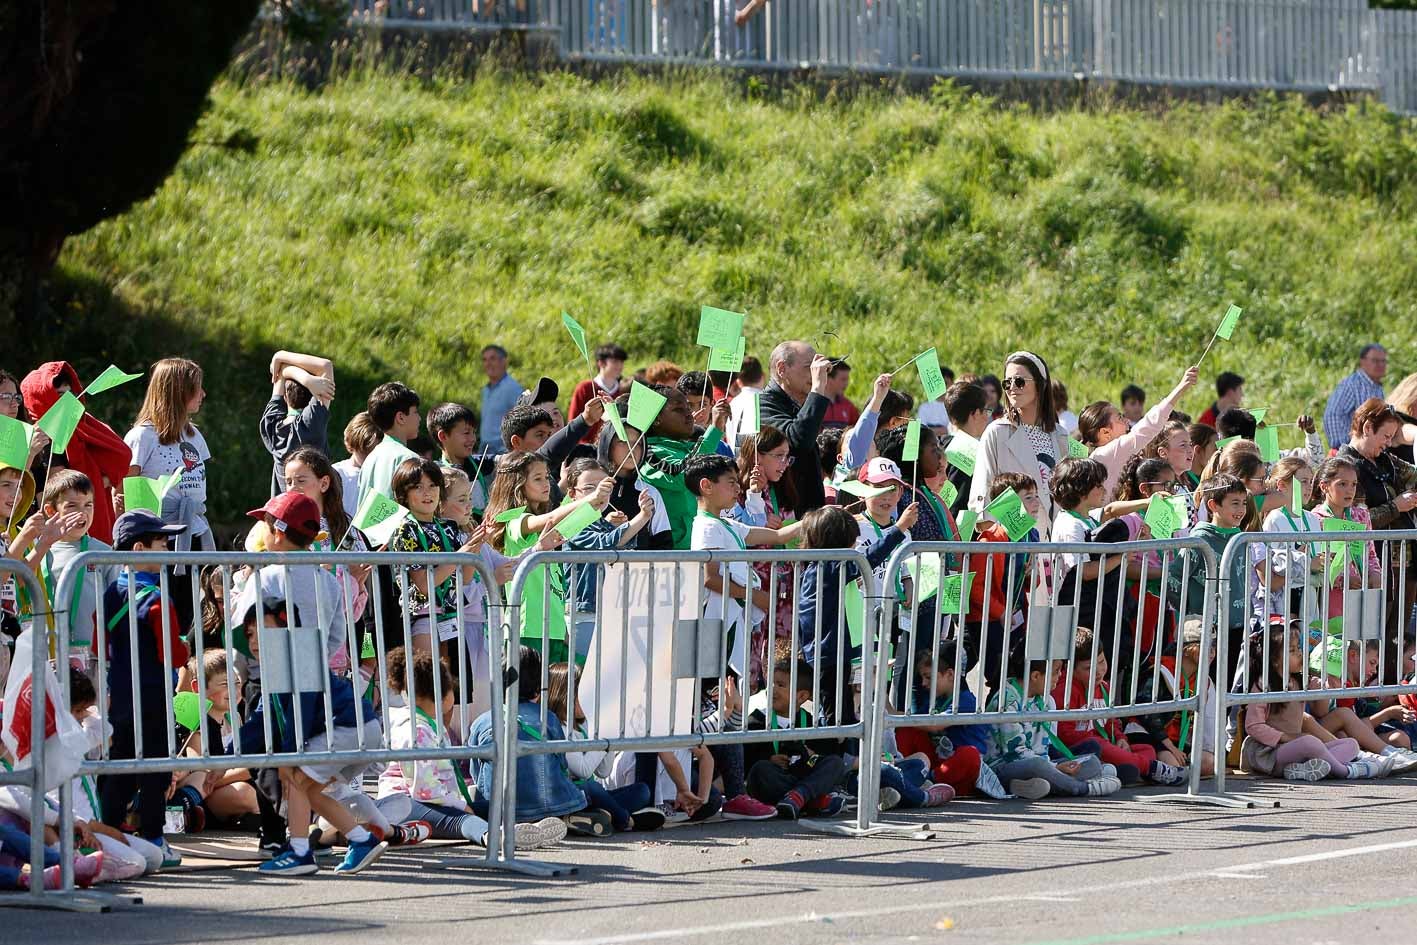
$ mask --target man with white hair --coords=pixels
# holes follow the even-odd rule
[[[817,354],[811,345],[801,341],[784,341],[771,352],[769,367],[771,381],[760,397],[760,417],[762,425],[775,427],[784,433],[789,443],[792,465],[787,474],[793,477],[797,495],[794,513],[799,520],[809,511],[826,504],[816,440],[831,401],[828,395],[831,360]]]

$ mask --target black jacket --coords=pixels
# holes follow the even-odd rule
[[[816,393],[808,393],[805,403],[799,406],[774,380],[760,395],[760,419],[762,425],[775,427],[786,435],[794,462],[788,473],[792,476],[796,490],[797,500],[794,511],[798,521],[809,511],[826,505],[826,498],[822,480],[820,456],[816,441],[826,412],[830,405],[828,398]]]

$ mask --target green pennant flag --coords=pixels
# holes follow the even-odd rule
[[[745,354],[746,339],[740,336],[735,347],[730,349],[711,349],[708,367],[709,371],[717,371],[731,373],[736,373],[740,370]]]
[[[902,462],[918,462],[919,456],[921,425],[918,420],[909,420],[903,447]]]
[[[956,486],[947,479],[941,486],[938,494],[944,506],[948,508],[954,504],[958,497],[958,490]]]
[[[940,598],[939,613],[943,615],[958,615],[963,612],[967,612],[966,605],[974,577],[974,572],[951,575],[943,580],[940,585]]]
[[[93,396],[142,377],[142,373],[128,374],[114,365],[109,365],[101,374],[88,384],[84,391],[86,396]]]
[[[574,318],[564,311],[561,317],[564,325],[586,362],[588,367],[592,367],[587,345],[584,329]]]
[[[958,521],[958,527],[960,535],[960,541],[964,542],[968,542],[972,540],[978,520],[978,513],[971,509],[966,509],[962,511]]]
[[[969,475],[973,475],[974,470],[977,460],[978,441],[967,434],[956,432],[951,438],[945,454],[947,462]]]
[[[617,437],[628,444],[630,440],[626,430],[624,422],[620,415],[617,404],[613,400],[607,402],[605,407],[606,415]]]
[[[1087,446],[1080,441],[1073,437],[1069,436],[1068,443],[1069,457],[1074,458],[1087,458],[1090,454]]]
[[[1282,458],[1278,442],[1278,428],[1261,426],[1255,432],[1255,442],[1259,450],[1261,460],[1266,463],[1278,462]]]
[[[1145,512],[1144,521],[1156,539],[1170,539],[1179,528],[1184,526],[1184,519],[1176,514],[1175,506],[1166,498],[1159,494],[1152,496]]]
[[[406,508],[400,505],[391,498],[371,489],[363,498],[352,521],[353,527],[360,529],[375,547],[385,544],[392,536],[394,532],[410,514]]]
[[[29,450],[33,428],[21,421],[0,414],[0,467],[8,467],[22,470],[26,467],[29,456]]]
[[[736,351],[743,327],[745,315],[708,306],[702,306],[697,338],[697,345],[712,349]]]
[[[1248,411],[1253,417],[1256,423],[1259,424],[1263,423],[1268,410],[1268,408],[1256,408]]]
[[[626,420],[629,425],[647,434],[667,401],[666,397],[636,380],[632,385]]]
[[[123,482],[124,507],[126,511],[144,509],[159,515],[161,514],[161,502],[156,487],[156,480],[141,477],[126,477]]]
[[[1223,438],[1216,441],[1217,450],[1223,450],[1230,444],[1242,438],[1239,435]]]
[[[851,647],[860,647],[864,638],[865,612],[864,600],[859,580],[851,580],[846,585],[843,604]]]
[[[199,708],[198,693],[190,691],[183,691],[175,694],[172,701],[174,718],[177,723],[189,731],[195,732],[199,729],[202,716],[213,707],[213,702],[209,699],[205,701],[205,709]]]
[[[1027,536],[1030,530],[1035,527],[1036,522],[1025,510],[1021,499],[1013,489],[1009,488],[994,499],[986,508],[989,515],[1005,529],[1010,541],[1018,541]]]
[[[1352,564],[1356,567],[1360,567],[1364,552],[1364,541],[1353,542],[1330,542],[1327,549],[1334,557],[1329,570],[1330,581],[1341,571],[1346,564]],[[1326,532],[1356,532],[1368,530],[1370,526],[1344,519],[1331,517],[1324,519],[1322,530]]]
[[[376,651],[372,633],[366,630],[362,638],[359,658],[362,660],[376,658]],[[371,679],[371,684],[375,681]]]
[[[495,516],[494,521],[498,523],[506,524],[512,522],[527,513],[527,506],[522,506],[509,509]]]
[[[1216,333],[1218,337],[1227,341],[1231,339],[1242,313],[1242,309],[1232,303],[1228,308]]]
[[[1296,474],[1291,482],[1291,512],[1296,516],[1302,517],[1304,510],[1304,498],[1303,483]]]
[[[915,597],[922,602],[931,598],[939,591],[941,580],[941,555],[927,552],[918,555],[914,564],[909,567],[909,572],[915,586]]]
[[[936,348],[932,347],[921,354],[916,361],[916,365],[926,401],[934,401],[945,394],[948,386],[944,380],[939,362]]]
[[[52,453],[64,453],[85,411],[83,405],[72,392],[66,391],[36,424],[36,428],[47,434],[52,442]]]
[[[597,509],[588,502],[582,502],[562,520],[555,525],[554,530],[569,540],[577,535],[602,517],[601,510]]]

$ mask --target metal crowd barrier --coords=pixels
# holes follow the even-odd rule
[[[818,596],[808,634],[797,625],[798,602],[805,569],[856,568],[863,602],[877,598],[877,582],[866,557],[856,550],[761,550],[734,551],[610,552],[539,551],[522,559],[507,591],[508,651],[516,639],[543,652],[574,653],[588,630],[590,642],[580,644],[586,668],[568,658],[567,704],[549,705],[547,695],[551,659],[543,659],[541,680],[518,679],[507,689],[506,732],[509,759],[574,751],[639,752],[760,743],[782,738],[785,731],[816,739],[859,740],[861,758],[873,757],[869,745],[875,708],[872,701],[873,647],[852,645],[847,593],[837,594],[833,619]],[[749,729],[754,707],[778,720],[770,702],[771,682],[777,672],[785,672],[791,693],[810,692],[809,703],[792,705],[780,728]],[[554,599],[560,586],[567,639],[558,641],[553,620],[523,621],[529,594],[543,602]],[[575,620],[573,589],[583,568],[604,569],[595,582],[600,594],[594,613]],[[756,634],[743,619],[754,592],[753,565],[767,565],[768,575],[755,581],[771,603]],[[584,738],[551,738],[549,715],[573,720],[577,693],[585,716]],[[499,770],[504,823],[515,822],[516,763]],[[797,649],[811,644],[810,679],[803,679],[796,660],[784,661],[776,652],[778,640],[791,640]],[[529,685],[538,693],[540,710],[535,724],[518,726],[517,705]],[[862,778],[857,813],[858,828],[867,828],[875,802],[873,780]],[[710,593],[705,582],[712,574],[729,575],[729,594]],[[853,658],[859,650],[863,704],[854,705]],[[741,710],[735,713],[729,697],[731,677],[736,677]],[[782,627],[778,600],[791,615],[792,626]],[[869,611],[863,604],[863,639],[871,630]],[[705,726],[704,710],[716,720]]]
[[[45,681],[48,664],[48,635],[44,632],[49,613],[43,606],[43,588],[33,572],[22,562],[0,556],[0,581],[13,580],[31,603],[31,624],[35,624],[31,650],[31,687],[30,706],[31,726],[28,735],[28,757],[21,762],[10,758],[10,767],[0,764],[0,790],[18,788],[22,793],[11,794],[19,807],[28,802],[31,883],[28,896],[0,896],[0,905],[49,905],[54,897],[46,894],[42,877],[44,870],[44,818],[45,724],[47,701]],[[0,696],[4,695],[6,680],[0,677]]]
[[[885,732],[910,727],[948,733],[951,726],[1131,719],[1158,714],[1191,716],[1181,737],[1190,765],[1187,793],[1174,799],[1200,801],[1200,718],[1207,700],[1213,699],[1207,672],[1213,636],[1216,557],[1203,540],[1189,538],[1118,543],[976,542],[908,542],[897,549],[883,570],[881,586],[898,590],[885,598],[878,665],[894,670],[876,675],[877,745],[886,742]],[[1050,675],[1061,662],[1060,684],[1067,700],[1073,692],[1076,635],[1083,626],[1093,633],[1094,658],[1090,660],[1081,704],[1026,711],[1029,667],[1048,663],[1050,699],[1055,688]],[[1187,616],[1201,620],[1194,688],[1183,678],[1182,626]],[[1089,556],[1101,575],[1089,588],[1080,571]],[[975,711],[955,711],[966,690],[978,697]],[[938,682],[945,672],[954,673],[947,699],[939,699]],[[1208,588],[1199,598],[1189,592],[1194,575]],[[1062,759],[1071,755],[1054,733],[1053,753]],[[1107,656],[1108,673],[1100,679],[1095,653]],[[1063,576],[1066,556],[1080,556],[1070,567],[1077,575]],[[939,588],[921,601],[926,580],[934,580]],[[1001,693],[1011,690],[1020,706],[1011,709]],[[1100,685],[1106,694],[1102,706],[1093,702]],[[952,567],[940,568],[941,558],[953,558]],[[1160,696],[1163,683],[1171,689],[1170,697]],[[961,573],[948,588],[951,570]]]
[[[1217,602],[1229,600],[1241,575],[1246,619],[1241,626],[1219,624],[1217,672],[1221,674],[1215,737],[1219,746],[1229,742],[1233,757],[1243,744],[1242,718],[1250,707],[1303,700],[1313,706],[1329,705],[1317,719],[1322,727],[1339,700],[1366,699],[1390,700],[1417,692],[1417,676],[1409,650],[1417,646],[1414,607],[1417,603],[1417,566],[1409,560],[1417,530],[1350,531],[1244,532],[1233,538],[1222,558]],[[1298,673],[1278,673],[1281,688],[1272,688],[1269,669],[1278,653],[1297,653],[1302,667]],[[1216,791],[1225,793],[1225,765],[1217,765]]]

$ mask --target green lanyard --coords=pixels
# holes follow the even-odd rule
[[[115,630],[119,622],[129,610],[129,604],[126,600],[109,620],[106,627],[110,631]],[[154,585],[146,585],[135,592],[134,603],[140,603],[146,598],[158,592],[158,587]]]
[[[706,512],[700,511],[696,513],[697,517],[717,522],[721,526],[730,534],[741,549],[746,551],[746,545],[744,541],[733,528],[732,528],[718,516],[710,514]]]
[[[798,709],[799,729],[811,728],[810,724],[811,720],[805,709],[799,706]],[[776,713],[769,707],[767,711],[768,719],[768,728],[771,730],[777,730],[776,719]],[[775,740],[772,742],[774,754],[781,754],[779,741]]]
[[[1050,725],[1042,722],[1046,734],[1052,746],[1068,760],[1075,760],[1075,755],[1063,742],[1054,735]],[[1019,700],[1021,710],[1025,708],[1027,703],[1024,697],[1023,690],[1012,681],[1007,681],[1007,687]]]
[[[84,775],[79,777],[80,783],[83,790],[90,803],[94,816],[94,820],[102,820],[102,810],[100,802],[91,785],[92,779],[90,776]]]
[[[899,602],[905,602],[905,595],[902,575],[898,572],[895,579],[895,588]],[[869,512],[863,515],[864,519],[869,523],[874,530],[878,540],[884,540],[883,530],[879,524],[872,519]]]
[[[1292,530],[1297,533],[1306,529],[1300,527],[1300,525],[1294,518],[1288,507],[1282,507],[1281,510],[1284,516],[1291,526]],[[1316,549],[1313,543],[1308,543],[1307,545],[1310,556],[1316,554]]]
[[[421,523],[415,521],[414,531],[422,551],[426,553],[431,551]],[[450,553],[454,550],[450,545],[446,531],[435,520],[433,524],[437,527],[441,546],[444,553]],[[434,589],[436,595],[446,601],[446,595],[452,588],[453,579],[450,577],[440,584]],[[456,607],[450,612],[440,610],[436,619],[443,620],[456,617]]]
[[[1101,735],[1109,741],[1115,744],[1115,740],[1108,731],[1105,719],[1095,719],[1093,723],[1095,727]],[[1106,684],[1099,680],[1098,684],[1103,694],[1104,708],[1111,709],[1110,694],[1107,689]]]
[[[917,494],[924,496],[939,524],[943,533],[945,541],[958,540],[958,531],[952,529],[950,522],[942,506],[932,491],[928,486],[917,490]],[[944,554],[945,570],[953,570],[958,567],[958,559],[954,553]]]
[[[1181,717],[1178,748],[1184,752],[1186,748],[1191,719],[1191,714],[1183,711]],[[1183,700],[1189,698],[1193,690],[1183,679],[1181,687],[1182,691],[1181,695]]]
[[[42,576],[45,584],[46,591],[52,607],[56,587],[52,572],[52,551],[46,553],[41,565]],[[83,588],[83,580],[81,576],[75,583],[69,612],[71,628],[78,614]],[[79,542],[79,554],[89,551],[89,535],[83,535]],[[71,647],[77,642],[71,635],[70,643]]]
[[[470,809],[473,805],[473,800],[457,761],[450,761],[459,791]],[[415,711],[418,717],[422,719],[432,728],[435,735],[441,739],[439,723],[420,708],[415,706]]]

